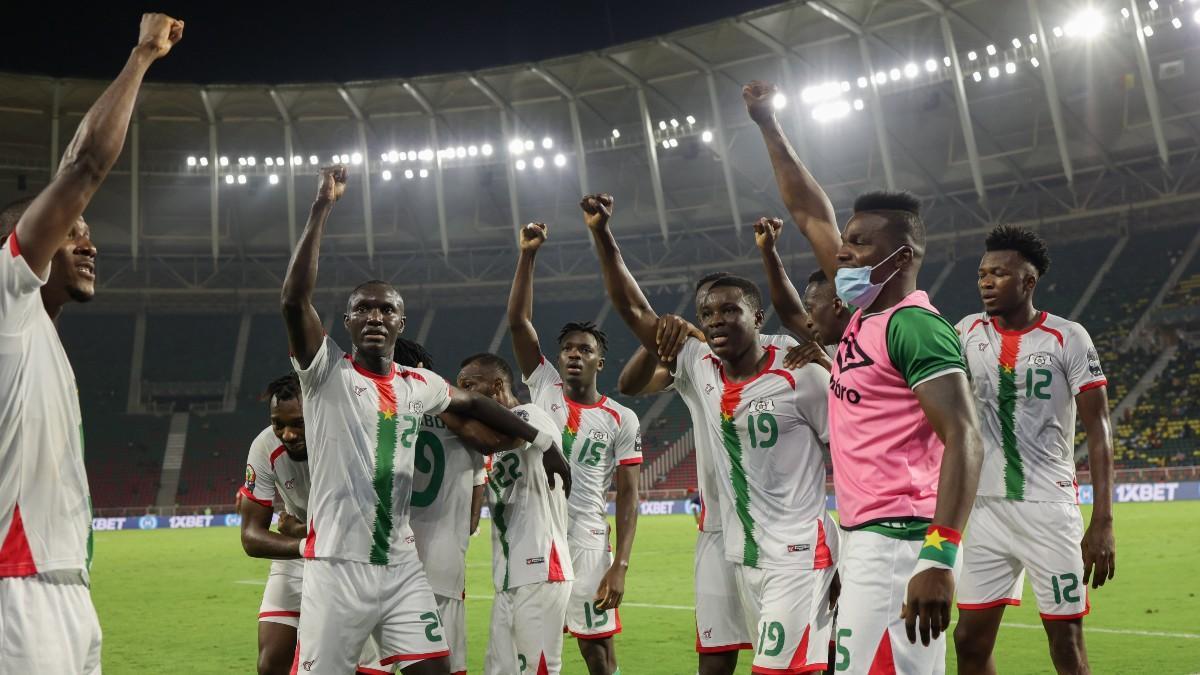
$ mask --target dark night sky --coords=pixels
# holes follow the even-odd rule
[[[22,1],[4,10],[0,67],[2,71],[69,77],[112,78],[135,41],[141,11],[164,11],[186,21],[185,37],[178,50],[153,68],[151,80],[191,82],[255,82],[340,81],[408,76],[485,68],[582,52],[660,34],[775,4],[777,0],[531,0],[500,2],[429,0],[418,2],[247,2],[165,0],[157,3],[90,0]]]

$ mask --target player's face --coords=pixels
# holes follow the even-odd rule
[[[458,375],[456,384],[461,390],[478,393],[483,396],[497,400],[503,388],[503,379],[499,377],[494,368],[475,362],[463,367]]]
[[[290,458],[296,461],[305,461],[307,457],[304,428],[304,421],[301,400],[297,398],[282,401],[272,397],[270,414],[273,431],[282,444]]]
[[[564,381],[582,383],[588,386],[595,381],[598,372],[603,368],[605,360],[601,355],[600,346],[595,336],[586,332],[579,331],[566,334],[560,345],[560,350],[558,360],[559,371]]]
[[[896,253],[906,242],[896,240],[889,230],[886,218],[876,213],[865,212],[854,215],[848,223],[842,235],[842,243],[837,255],[838,268],[873,267],[886,260],[895,253],[888,264],[881,266],[872,273],[872,283],[880,283],[895,271],[897,267],[909,264],[912,258],[911,250],[906,248]]]
[[[55,289],[63,289],[72,300],[78,302],[88,302],[94,297],[95,291],[97,249],[90,238],[90,228],[81,218],[74,225],[53,257],[50,276],[46,286]]]
[[[837,344],[845,330],[845,325],[839,314],[841,303],[837,297],[832,283],[825,283],[810,283],[806,288],[802,300],[809,314],[809,328],[813,331],[818,342],[823,345]]]
[[[1032,265],[1014,251],[989,251],[982,257],[978,272],[978,285],[985,312],[992,316],[1004,314],[1018,308],[1027,302],[1036,284],[1036,273]]]
[[[710,289],[703,299],[698,309],[698,319],[709,345],[720,359],[732,360],[757,344],[758,330],[762,323],[763,313],[761,309],[755,311],[739,287],[721,286]]]
[[[351,296],[344,322],[355,349],[371,356],[384,357],[394,353],[396,339],[403,330],[405,325],[403,300],[395,289],[384,285],[371,285],[358,290]]]

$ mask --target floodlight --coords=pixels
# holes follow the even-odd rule
[[[245,174],[239,174],[237,177],[237,182],[239,185],[243,185],[247,183],[247,178]]]
[[[1005,64],[1005,72],[1010,75],[1015,74],[1017,68],[1015,62],[1009,62]]]
[[[1063,29],[1059,26],[1055,26],[1052,30],[1053,35],[1059,38],[1063,37],[1064,33]]]
[[[541,145],[542,148],[548,150],[553,148],[554,142],[549,136],[542,138]]]
[[[351,162],[351,156],[347,154],[340,154],[340,163],[345,164]],[[361,161],[361,157],[359,157],[359,161]]]
[[[1155,33],[1153,27],[1149,25],[1143,26],[1143,33],[1146,38],[1153,37]]]
[[[933,59],[928,59],[925,63],[925,67],[926,71],[931,73],[935,72],[938,68],[937,62]]]
[[[619,130],[615,128],[612,131],[612,138],[615,139],[619,139],[621,134]]]
[[[340,156],[336,154],[332,156],[332,164],[336,164],[340,163]]]
[[[1182,21],[1178,17],[1172,18],[1171,25],[1176,29],[1180,29],[1182,26]]]
[[[229,165],[229,159],[225,156],[221,156],[218,161],[218,162],[221,167],[225,167]]]
[[[491,156],[493,153],[493,149],[491,145],[486,143],[480,147],[480,151],[484,157]]]
[[[533,160],[532,164],[535,169],[542,169],[545,165],[545,160],[540,156],[536,156]]]
[[[240,157],[236,159],[239,166],[244,166],[248,163],[245,157]]]
[[[471,157],[476,157],[478,154],[478,147],[474,145],[467,146],[467,155]]]
[[[520,171],[524,171],[526,167],[526,163],[524,159],[518,159],[515,164],[516,170]]]
[[[381,176],[384,181],[390,181],[392,178],[392,172],[386,169],[381,172]]]
[[[969,61],[976,61],[978,58],[978,54],[973,50],[968,52],[967,57]]]
[[[269,156],[265,158],[264,162],[266,166],[274,166],[274,162],[273,158]]]
[[[855,99],[853,102],[853,109],[857,111],[862,111],[865,107],[863,99]]]
[[[662,120],[660,120],[658,124],[659,129],[663,131],[667,130],[667,122]]]
[[[986,47],[986,51],[989,56],[994,56],[997,52],[996,48],[994,44],[988,44]]]
[[[704,130],[701,135],[702,142],[706,143],[711,143],[713,139],[713,132],[710,130]]]
[[[467,154],[466,148],[462,146],[457,146],[454,151],[454,156],[460,159],[465,158]]]
[[[381,152],[381,162],[388,162],[389,160],[389,156],[387,152],[383,152],[382,154]]]
[[[310,165],[316,165],[319,163],[319,159],[316,155],[312,155],[309,157],[309,161]]]
[[[837,100],[814,107],[812,114],[813,119],[819,122],[826,122],[838,119],[844,117],[850,113],[851,105],[844,100]]]
[[[874,76],[874,80],[877,85],[881,85],[886,83],[887,79],[887,74],[882,71],[878,71]]]
[[[679,127],[679,123],[677,119],[673,118],[669,121],[670,125],[673,129],[677,129]]]
[[[669,141],[669,147],[674,148],[678,147],[678,140],[675,138],[671,138]]]
[[[209,161],[207,157],[201,156],[199,159],[199,163],[201,167],[206,167],[209,165]]]
[[[394,164],[398,162],[400,158],[400,153],[392,149],[387,155],[389,161]]]
[[[669,140],[665,139],[661,141],[662,147],[665,149],[670,149],[670,145]]]
[[[554,156],[553,162],[554,161],[555,166],[561,168],[566,166],[567,162],[566,157],[561,153],[559,153]]]
[[[1122,17],[1125,19],[1129,19],[1131,15],[1127,7],[1123,7],[1121,10]]]
[[[419,172],[419,177],[422,178],[426,178],[428,177],[429,173],[428,169],[421,168]]]
[[[285,161],[283,157],[276,157],[276,165],[279,166],[283,166],[285,165]]]
[[[524,142],[524,149],[527,151],[532,151],[534,148],[534,141],[527,139]]]
[[[197,162],[197,158],[194,156],[188,156],[186,162],[187,162],[187,166],[192,167],[196,166]]]
[[[905,65],[903,72],[906,78],[911,79],[915,78],[919,74],[919,69],[915,63],[909,63]]]
[[[945,67],[951,67],[952,65],[952,61],[950,56],[945,56],[943,59],[943,63]]]
[[[510,152],[515,155],[520,155],[524,150],[524,143],[518,138],[511,140],[508,147]]]
[[[988,69],[988,76],[991,78],[995,78],[999,76],[999,68],[996,66],[990,66]]]
[[[363,159],[362,155],[358,152],[355,152],[351,155],[350,160],[353,165],[357,165],[361,164]],[[346,157],[343,155],[343,159]]]
[[[892,81],[898,81],[901,76],[901,72],[899,68],[892,68],[889,72],[889,76]]]
[[[1156,11],[1160,8],[1157,0],[1149,0],[1148,4],[1150,11]]]
[[[1081,37],[1087,39],[1091,39],[1103,31],[1105,22],[1103,15],[1091,8],[1078,12],[1062,29],[1065,34],[1072,37]]]
[[[1038,38],[1037,34],[1030,34],[1029,37],[1029,42],[1032,44],[1037,44],[1038,42]]]
[[[279,183],[279,178],[277,174],[270,174],[268,177],[268,181],[270,185],[275,185]]]
[[[414,176],[414,173],[412,169],[406,169],[404,172],[404,177],[411,180]]]
[[[851,86],[850,82],[846,81],[841,81],[840,86],[842,93],[848,92],[851,90]]]
[[[418,154],[419,160],[426,162],[432,161],[434,158],[434,154],[431,148],[425,148]]]
[[[1037,57],[1033,57],[1030,59],[1030,63],[1033,68],[1038,68],[1040,64],[1039,59],[1038,61]]]
[[[856,85],[861,89],[867,87],[869,83],[868,78],[860,76],[857,79]]]
[[[1015,48],[1019,49],[1022,45],[1022,43],[1020,39],[1014,37],[1011,42],[1014,48]]]
[[[972,75],[972,79],[976,82],[981,82],[982,78],[982,76],[980,72],[979,71],[975,71]]]
[[[687,115],[685,119],[687,124],[689,125],[693,125],[697,122],[695,117],[691,115]]]
[[[234,184],[235,180],[234,176],[231,174],[227,174],[225,177],[225,182],[230,185]]]
[[[303,164],[303,158],[299,155],[295,155],[292,159],[292,164],[295,166]]]
[[[1193,15],[1193,19],[1195,23],[1200,24],[1200,10],[1197,10]]]
[[[256,165],[256,158],[252,156],[248,156],[246,161],[247,165],[252,167]]]

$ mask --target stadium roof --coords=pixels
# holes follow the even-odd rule
[[[1200,3],[1188,1],[1070,3],[1037,0],[818,0],[783,4],[640,41],[546,61],[404,79],[271,85],[147,84],[125,154],[87,214],[114,275],[104,280],[114,288],[276,289],[291,242],[302,227],[315,182],[311,156],[324,165],[337,156],[353,161],[351,189],[332,219],[327,249],[339,262],[338,283],[385,272],[409,283],[451,287],[501,283],[510,273],[515,227],[532,219],[552,224],[548,275],[567,281],[595,274],[578,251],[585,239],[576,204],[583,191],[609,191],[617,197],[615,224],[636,265],[669,277],[705,263],[755,263],[748,224],[761,215],[784,215],[766,154],[740,99],[740,85],[756,78],[778,82],[788,101],[778,113],[797,148],[842,212],[864,190],[889,187],[912,190],[924,198],[931,235],[943,242],[1001,221],[1115,223],[1117,214],[1153,209],[1190,214],[1200,177],[1195,160],[1200,143]],[[40,187],[79,120],[106,82],[0,74],[0,171],[8,198]],[[785,249],[799,256],[806,247],[790,235]]]

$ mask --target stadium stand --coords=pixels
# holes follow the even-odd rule
[[[182,506],[224,504],[231,503],[238,488],[244,479],[247,453],[250,443],[269,422],[265,403],[256,408],[248,408],[235,413],[193,416],[190,423],[176,502]]]
[[[93,506],[97,509],[121,507],[145,507],[155,503],[160,480],[164,444],[166,440],[169,421],[168,416],[130,415],[111,413],[87,415],[86,411],[84,417],[85,439],[85,463],[89,477]]]
[[[59,324],[64,347],[72,362],[80,392],[85,394],[81,399],[85,422],[114,413],[124,412],[126,408],[134,330],[132,315],[64,313]]]

